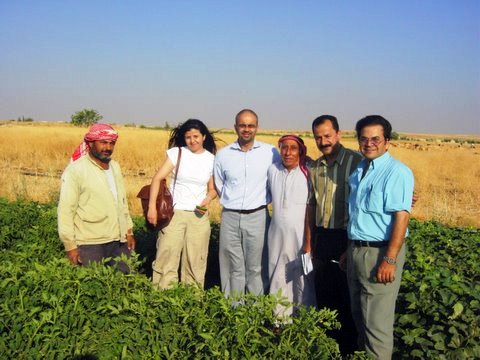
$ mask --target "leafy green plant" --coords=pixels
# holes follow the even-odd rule
[[[2,263],[1,286],[5,289],[0,306],[0,353],[3,358],[61,358],[90,354],[103,358],[121,357],[126,358],[216,358],[225,359],[236,358],[283,357],[300,359],[321,358],[326,359],[339,358],[338,347],[334,340],[327,337],[324,332],[336,324],[335,314],[329,310],[317,311],[304,309],[292,322],[283,326],[281,337],[272,332],[273,309],[280,300],[272,296],[256,297],[249,295],[241,299],[244,305],[234,306],[216,287],[204,292],[196,287],[180,285],[165,291],[156,291],[146,277],[138,274],[123,274],[110,267],[95,265],[89,268],[73,267],[63,258],[54,258],[43,264],[14,263],[10,261]]]
[[[56,207],[52,205],[48,205],[31,202],[9,202],[5,199],[0,198],[0,248],[2,251],[11,250],[19,257],[23,252],[31,255],[35,250],[40,252],[34,256],[35,261],[39,261],[56,256],[61,252],[62,248],[57,236]]]
[[[408,257],[403,276],[397,308],[397,325],[395,329],[399,353],[405,358],[445,358],[456,359],[480,357],[480,325],[479,320],[480,298],[480,263],[479,255],[480,233],[478,229],[452,229],[435,222],[421,223],[417,221],[411,221],[411,234],[408,239]]]
[[[256,297],[248,294],[234,301],[225,298],[217,286],[204,291],[192,286],[179,285],[169,290],[160,291],[153,288],[149,279],[140,273],[123,274],[113,268],[98,264],[88,267],[74,267],[68,263],[56,232],[56,212],[54,206],[31,203],[10,203],[0,199],[0,223],[2,247],[0,254],[0,358],[61,358],[84,357],[136,359],[163,358],[167,359],[212,358],[226,359],[241,358],[274,358],[285,357],[295,359],[339,359],[338,345],[325,333],[338,325],[334,312],[327,310],[318,311],[304,309],[291,322],[282,325],[280,335],[273,331],[274,318],[273,310],[279,303],[286,304],[285,300],[270,296]],[[137,255],[127,260],[131,270],[138,267]],[[135,234],[142,238],[141,220],[136,219]]]

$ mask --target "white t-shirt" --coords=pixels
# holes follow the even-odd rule
[[[114,199],[116,203],[117,201],[117,195],[118,197],[117,190],[115,180],[113,174],[112,169],[110,166],[108,169],[104,169],[104,172],[106,176],[108,184],[113,196]]]
[[[175,174],[175,168],[172,173],[170,189],[173,195],[174,209],[193,211],[196,205],[199,205],[205,198],[207,191],[207,184],[213,173],[213,169],[214,155],[206,150],[202,153],[198,154],[193,153],[186,147],[182,147],[182,151],[175,188],[173,189]],[[178,146],[167,150],[167,155],[176,168],[178,156]]]

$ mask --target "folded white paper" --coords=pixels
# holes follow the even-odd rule
[[[313,266],[312,259],[310,251],[309,253],[305,253],[301,254],[301,258],[303,270],[304,275],[308,275],[309,273],[313,271]]]

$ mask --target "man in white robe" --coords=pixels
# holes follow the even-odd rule
[[[279,306],[276,310],[277,317],[287,317],[295,313],[298,305],[315,306],[315,293],[312,273],[305,275],[303,270],[301,256],[305,252],[310,252],[310,228],[305,226],[310,187],[308,177],[308,170],[305,163],[306,149],[302,139],[294,135],[285,135],[279,139],[279,145],[282,162],[272,164],[268,172],[268,186],[272,196],[273,213],[268,235],[269,272],[270,284],[270,293],[275,295],[279,293],[293,303],[293,307],[287,307]]]

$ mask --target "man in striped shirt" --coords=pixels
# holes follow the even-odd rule
[[[336,117],[329,115],[322,115],[314,120],[312,124],[312,131],[318,148],[323,155],[311,164],[310,177],[314,192],[310,204],[309,224],[314,230],[312,245],[315,271],[315,283],[318,309],[325,307],[338,310],[338,318],[343,328],[331,335],[338,341],[342,354],[354,353],[356,346],[356,332],[351,313],[348,286],[345,270],[348,239],[347,235],[348,213],[348,199],[349,193],[348,178],[362,159],[362,154],[346,148],[340,143],[341,135]]]

